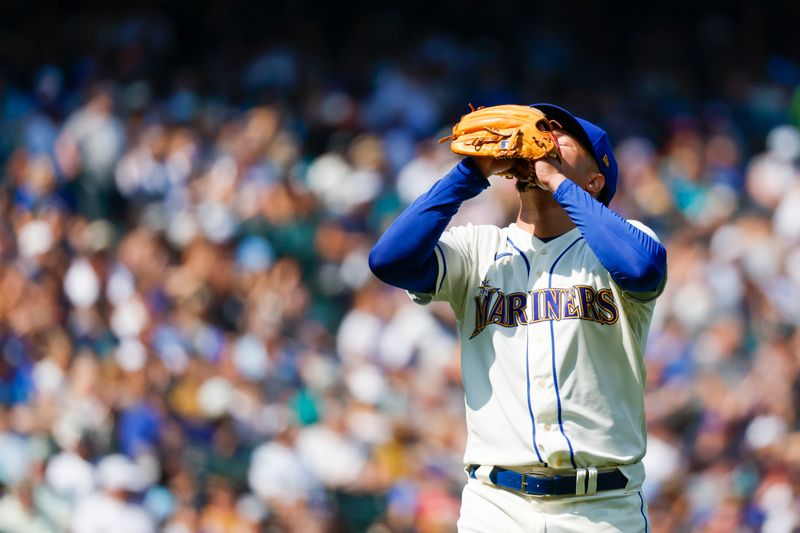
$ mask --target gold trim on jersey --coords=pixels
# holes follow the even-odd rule
[[[611,290],[607,288],[597,290],[591,286],[579,285],[566,288],[549,288],[533,290],[527,293],[517,292],[506,294],[499,289],[490,286],[487,280],[484,280],[478,290],[478,294],[474,297],[475,305],[475,327],[469,338],[473,339],[492,323],[504,327],[514,327],[546,321],[556,321],[578,319],[609,325],[615,324],[619,318],[619,310]]]

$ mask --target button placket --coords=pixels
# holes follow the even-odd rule
[[[541,426],[537,419],[542,413],[540,406],[541,394],[534,394],[534,391],[543,389],[543,379],[534,372],[536,365],[534,359],[526,356],[526,363],[528,375],[529,399],[529,405],[533,417],[534,433],[538,428],[535,426]],[[530,319],[532,311],[532,300],[530,297],[530,292],[533,288],[534,284],[534,280],[538,280],[541,276],[542,272],[539,268],[535,268],[532,262],[529,265],[526,287],[528,294],[526,301],[526,316]],[[543,342],[537,329],[532,327],[532,324],[526,324],[526,354],[532,353],[531,346]],[[546,438],[546,435],[534,435],[534,445],[541,460],[547,462],[546,455],[545,446],[540,439]],[[531,262],[537,258],[536,250],[533,250]]]
[[[558,448],[560,444],[557,422],[555,424],[556,401],[549,364],[545,365],[543,361],[533,355],[529,361],[531,376],[536,376],[531,384],[536,392],[532,399],[537,424],[537,432],[538,448],[542,458],[546,463],[550,461],[550,451]],[[549,253],[548,248],[540,248],[532,252],[529,286],[529,291],[536,287],[540,288],[547,287],[547,272],[550,266],[546,263]],[[528,341],[530,344],[528,348],[530,354],[541,354],[543,349],[551,342],[547,321],[528,325],[529,331]],[[533,298],[529,298],[528,304],[529,308],[528,316],[532,316]],[[558,466],[562,465],[564,460],[558,459]],[[535,343],[539,350],[533,349]]]

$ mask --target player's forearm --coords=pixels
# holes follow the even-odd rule
[[[579,229],[590,248],[618,285],[626,290],[646,292],[657,290],[666,273],[666,250],[659,242],[592,197],[571,180],[564,180],[554,194],[554,198],[562,206]]]
[[[464,201],[477,195],[490,185],[473,160],[466,158],[404,211],[386,231],[373,248],[369,257],[369,264],[373,273],[384,282],[404,289],[419,292],[429,292],[433,290],[438,274],[438,265],[434,253],[435,246],[453,216]]]

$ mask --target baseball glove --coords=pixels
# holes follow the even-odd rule
[[[561,127],[556,122],[550,120],[538,109],[522,105],[500,105],[475,109],[470,103],[471,112],[461,117],[460,121],[453,127],[452,134],[439,140],[440,143],[451,141],[450,149],[457,154],[472,156],[485,156],[501,159],[513,158],[527,161],[527,168],[523,165],[514,165],[513,170],[503,175],[509,178],[515,178],[525,181],[535,181],[534,161],[549,157],[561,160],[559,145],[553,133],[553,127]]]

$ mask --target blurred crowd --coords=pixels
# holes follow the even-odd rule
[[[747,49],[736,37],[765,12],[699,17],[693,26],[710,61],[724,51],[750,62],[717,61],[699,84],[668,21],[641,30],[625,77],[580,55],[577,29],[552,27],[523,39],[511,65],[500,38],[462,39],[456,33],[425,26],[404,37],[403,18],[372,14],[352,18],[352,31],[343,36],[318,18],[283,12],[300,37],[281,37],[280,27],[262,40],[234,30],[245,23],[211,4],[198,9],[194,34],[167,11],[137,10],[94,16],[73,12],[47,42],[66,45],[49,60],[19,44],[37,28],[28,18],[0,42],[2,54],[17,53],[0,76],[0,532],[226,532],[299,531],[439,532],[453,530],[465,477],[461,461],[466,435],[455,320],[447,305],[415,306],[403,292],[378,283],[367,267],[368,250],[394,216],[458,162],[447,146],[435,143],[467,106],[552,100],[609,127],[623,177],[613,208],[654,228],[669,250],[669,282],[657,305],[647,354],[648,473],[645,488],[654,532],[792,532],[800,527],[800,64],[785,56]],[[517,214],[513,182],[494,177],[492,188],[464,205],[453,221],[505,225]],[[620,43],[611,38],[597,45],[601,53]],[[206,50],[200,32],[220,41]]]

